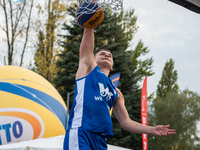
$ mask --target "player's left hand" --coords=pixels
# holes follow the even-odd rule
[[[167,126],[161,125],[156,126],[154,128],[153,135],[160,137],[167,136],[171,135],[176,134],[176,130],[174,129],[167,129],[171,126],[169,125],[165,125]]]

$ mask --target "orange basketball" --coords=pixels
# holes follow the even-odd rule
[[[104,12],[102,8],[97,3],[93,1],[87,1],[83,3],[77,8],[76,15],[78,24],[82,27],[87,28],[91,28],[89,29],[95,28],[101,23],[104,17]]]

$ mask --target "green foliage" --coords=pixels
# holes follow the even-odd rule
[[[131,50],[127,51],[131,41],[138,28],[136,24],[137,17],[134,16],[134,9],[128,11],[119,13],[105,13],[104,19],[101,25],[96,28],[94,32],[95,36],[95,44],[94,53],[101,49],[107,49],[111,51],[113,55],[114,63],[113,69],[110,74],[111,75],[117,72],[121,72],[120,81],[118,87],[122,92],[124,94],[126,107],[128,111],[131,118],[136,121],[141,122],[140,110],[141,106],[140,105],[141,89],[139,83],[145,76],[149,76],[153,74],[152,69],[151,71],[153,59],[151,58],[143,61],[139,59],[140,56],[148,53],[149,52],[146,47],[145,48],[141,40],[138,44],[136,50]],[[64,24],[63,31],[68,33],[64,35],[60,35],[65,39],[59,44],[65,49],[60,55],[60,59],[57,63],[57,67],[60,68],[54,81],[55,86],[66,101],[67,92],[70,92],[74,90],[75,82],[75,74],[78,67],[78,62],[79,48],[81,41],[83,29],[79,27],[76,23],[75,18],[75,10],[78,5],[74,5],[68,8],[69,15],[73,18],[69,24]],[[133,134],[127,132],[122,129],[114,115],[112,116],[114,133],[114,138],[108,140],[108,143],[138,150],[142,149],[141,135]],[[72,96],[69,101],[72,105]]]
[[[144,47],[144,45],[142,41],[140,40],[135,49],[133,50],[135,51],[130,51],[131,55],[131,58],[132,64],[134,67],[134,71],[137,77],[137,81],[142,81],[143,77],[146,76],[151,76],[155,73],[152,70],[153,58],[148,58],[145,60],[138,60],[139,57],[148,54],[149,51],[147,47]]]
[[[176,82],[177,82],[178,76],[177,72],[178,71],[174,70],[174,63],[175,63],[172,59],[168,59],[170,60],[166,62],[163,72],[162,71],[162,76],[160,82],[159,80],[159,85],[157,87],[157,92],[156,90],[157,97],[161,97],[162,98],[166,96],[168,92],[172,91],[177,92],[178,92],[179,88]]]
[[[151,110],[148,115],[149,121],[149,125],[154,126],[160,124],[165,125],[170,124],[171,126],[170,128],[176,129],[176,135],[172,135],[166,138],[160,138],[149,135],[149,148],[153,150],[161,149],[164,150],[179,150],[177,149],[184,150],[189,149],[196,150],[200,148],[200,146],[194,143],[200,140],[197,136],[197,131],[196,124],[200,117],[200,109],[199,111],[200,103],[200,99],[199,95],[188,90],[180,91],[177,84],[178,75],[176,70],[174,70],[174,61],[170,58],[169,61],[165,64],[161,79],[157,88],[157,97],[152,101]]]
[[[57,70],[55,63],[57,59],[55,54],[54,53],[52,48],[48,48],[48,46],[46,44],[46,39],[44,34],[43,31],[39,31],[38,38],[38,42],[36,51],[34,57],[35,63],[34,63],[35,65],[32,70],[36,72],[41,75],[50,82],[51,82],[53,77],[54,77]]]
[[[140,56],[148,53],[148,48],[143,46],[145,45],[140,40],[139,42],[134,50],[127,51],[128,46],[134,35],[137,29],[136,24],[137,19],[134,15],[134,10],[132,10],[125,12],[127,13],[122,13],[118,15],[116,14],[117,20],[116,18],[117,23],[120,19],[122,22],[114,24],[116,25],[110,29],[109,28],[110,33],[113,37],[114,41],[113,43],[109,43],[109,45],[105,45],[106,47],[113,46],[113,49],[109,49],[113,53],[114,61],[114,70],[110,73],[117,72],[121,72],[121,76],[118,88],[122,91],[125,99],[125,104],[130,117],[133,121],[141,122],[141,89],[138,83],[146,76],[150,76],[154,74],[152,70],[151,71],[153,60],[152,58],[144,60],[139,59]],[[141,135],[137,135],[123,130],[115,117],[116,116],[112,116],[113,124],[114,137],[108,141],[108,143],[124,147],[131,148],[135,150],[139,150],[142,149],[142,144]],[[115,17],[115,13],[113,16],[109,18]],[[131,30],[133,32],[127,32]],[[118,31],[116,34],[116,30]],[[118,44],[117,46],[116,41]],[[114,28],[114,30],[111,29]]]
[[[149,144],[152,150],[162,149],[163,150],[184,150],[189,149],[196,150],[200,148],[200,145],[196,145],[195,142],[197,142],[200,140],[198,136],[197,135],[197,121],[199,121],[200,115],[200,109],[199,111],[200,103],[200,96],[196,93],[192,92],[188,90],[184,90],[184,91],[179,93],[175,92],[168,92],[167,96],[163,97],[153,101],[151,114],[149,114],[149,125],[164,124],[164,125],[171,124],[170,128],[176,129],[176,135],[173,135],[166,138],[160,138],[149,135]]]
[[[71,20],[69,24],[64,24],[62,29],[63,31],[67,31],[67,34],[65,35],[60,35],[64,40],[60,42],[60,47],[61,45],[64,49],[64,51],[58,55],[60,57],[60,61],[59,59],[56,64],[59,69],[58,73],[57,71],[57,76],[54,78],[53,83],[55,84],[56,88],[59,92],[65,101],[66,101],[67,96],[67,92],[71,92],[74,90],[75,86],[75,75],[78,68],[79,56],[79,49],[82,37],[83,29],[76,25],[76,20],[74,19],[75,20]],[[75,17],[75,9],[77,6],[78,5],[74,5],[74,7],[68,7],[68,11],[69,15]],[[70,102],[72,105],[72,95],[70,98]]]
[[[63,12],[66,12],[66,4],[62,1],[64,0],[55,0],[57,1],[51,0],[47,0],[46,3],[45,9],[44,9],[38,4],[37,9],[38,7],[38,16],[43,16],[42,19],[37,19],[35,22],[35,29],[37,33],[38,31],[38,41],[36,47],[37,47],[34,58],[35,61],[33,70],[41,75],[46,79],[51,82],[52,82],[52,80],[55,76],[58,69],[56,66],[56,62],[58,58],[59,59],[56,55],[59,51],[59,47],[55,45],[58,41],[58,39],[55,34],[56,30],[58,31],[59,22],[64,19],[65,15],[64,16]]]

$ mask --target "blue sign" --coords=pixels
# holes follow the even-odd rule
[[[110,78],[115,86],[116,87],[117,87],[119,82],[120,76],[121,73],[116,73],[111,76],[110,77]]]

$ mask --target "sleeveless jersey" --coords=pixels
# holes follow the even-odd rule
[[[75,91],[74,95],[74,99],[73,103],[69,120],[69,124],[68,129],[72,128],[83,127],[85,130],[101,134],[105,136],[105,138],[110,138],[113,136],[113,132],[112,121],[110,115],[110,109],[112,108],[115,101],[118,95],[115,87],[112,82],[98,66],[96,66],[88,75],[84,77],[77,80],[76,81]]]

